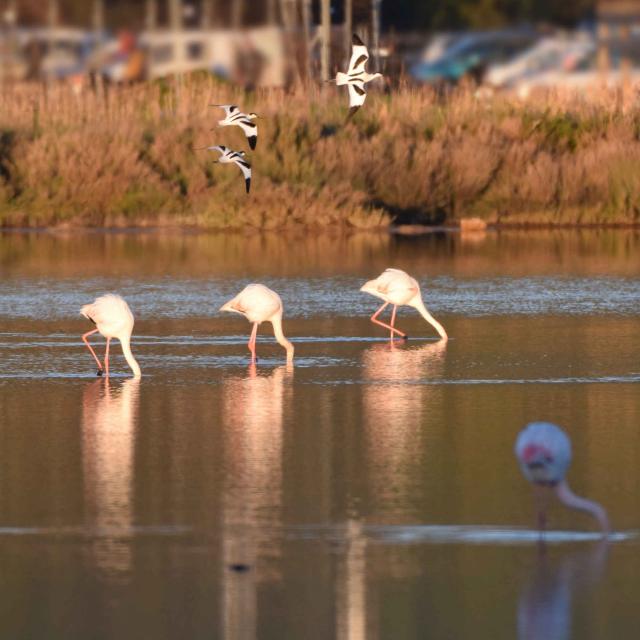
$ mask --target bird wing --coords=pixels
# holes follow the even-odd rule
[[[366,93],[363,82],[355,81],[350,81],[348,85],[349,94],[350,102],[349,100],[350,109],[347,118],[347,123],[365,101],[366,97]]]
[[[367,48],[357,35],[354,34],[352,41],[352,52],[347,73],[350,75],[356,73],[360,73],[364,71],[366,63],[369,58],[369,54]]]
[[[93,303],[86,305],[81,308],[80,313],[97,325],[103,334],[116,335],[124,329],[132,329],[134,322],[134,317],[127,303],[121,296],[114,294],[107,294],[97,298]]]
[[[377,280],[377,287],[380,292],[388,295],[395,292],[406,291],[415,292],[419,290],[418,282],[402,270],[392,268],[388,268],[381,274]]]
[[[282,310],[282,302],[278,294],[262,284],[253,284],[248,285],[234,298],[223,306],[221,310],[232,311],[243,314],[252,322],[262,322],[271,318],[276,313]]]
[[[251,176],[251,165],[238,154],[233,158],[233,162],[235,162],[240,168],[244,176],[245,180],[246,191],[248,195],[250,190]]]
[[[252,122],[249,118],[239,120],[236,124],[241,127],[246,136],[249,143],[251,149],[254,150],[256,146],[257,142],[258,129],[256,124]]]
[[[231,115],[232,115],[239,110],[238,106],[234,105],[230,105],[214,104],[213,106],[221,108],[225,110],[225,117],[227,118]]]
[[[221,155],[225,155],[227,153],[227,149],[225,146],[219,145],[215,145],[217,146],[211,146],[207,148],[207,150],[218,151]]]

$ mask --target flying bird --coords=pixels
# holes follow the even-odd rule
[[[97,298],[93,303],[85,305],[80,309],[80,313],[96,325],[95,329],[84,334],[82,338],[98,365],[97,375],[100,376],[104,373],[109,376],[109,348],[111,339],[116,338],[120,341],[125,358],[136,378],[141,376],[141,370],[131,351],[130,341],[134,324],[134,317],[126,301],[117,294],[107,294]],[[104,367],[86,338],[91,335],[98,332],[106,338],[106,346],[104,362]]]
[[[337,72],[335,80],[337,86],[347,85],[348,87],[350,101],[349,103],[350,107],[346,122],[348,122],[355,113],[365,103],[366,95],[365,84],[377,78],[381,78],[382,74],[378,73],[370,74],[365,69],[369,56],[367,48],[359,37],[354,34],[352,38],[352,53],[347,73]]]
[[[447,340],[448,336],[444,328],[427,310],[422,300],[419,286],[416,280],[403,271],[398,269],[388,268],[377,278],[367,282],[359,290],[368,293],[383,300],[384,304],[372,315],[371,321],[390,330],[390,336],[393,340],[394,332],[404,339],[408,336],[395,327],[395,319],[398,306],[406,305],[415,308],[427,322],[433,326],[443,340]],[[391,323],[387,324],[377,319],[380,314],[389,304],[393,305]]]
[[[253,325],[248,347],[251,353],[251,361],[256,362],[256,351],[255,347],[258,325],[267,320],[272,323],[275,337],[278,343],[285,348],[288,362],[292,362],[294,353],[294,346],[284,335],[282,328],[283,306],[280,296],[276,292],[261,284],[249,284],[235,297],[221,307],[219,311],[226,311],[239,313],[245,316]]]
[[[240,111],[237,105],[227,105],[211,104],[210,106],[221,108],[225,110],[225,119],[218,121],[218,126],[239,126],[243,131],[252,150],[256,149],[258,130],[257,125],[252,120],[260,116],[252,112],[247,114]]]
[[[212,146],[200,148],[199,149],[213,150],[217,151],[222,155],[214,162],[221,163],[234,163],[238,165],[244,175],[247,195],[249,193],[251,181],[251,165],[244,159],[245,153],[244,151],[237,152],[220,145]]]
[[[605,536],[609,531],[609,523],[606,511],[600,504],[577,496],[571,491],[565,478],[572,456],[570,439],[564,431],[553,423],[543,422],[531,422],[518,435],[515,445],[515,454],[522,472],[526,479],[538,487],[538,526],[543,531],[546,525],[546,489],[554,493],[563,504],[571,508],[586,511],[597,519]]]

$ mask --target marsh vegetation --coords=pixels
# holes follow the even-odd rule
[[[443,96],[428,89],[400,87],[388,93],[372,91],[365,108],[345,127],[346,97],[334,87],[302,87],[287,93],[277,90],[248,93],[205,76],[194,76],[175,83],[167,81],[75,94],[67,86],[17,86],[7,88],[0,97],[0,225],[5,226],[118,226],[191,225],[213,229],[323,227],[376,228],[395,222],[452,223],[469,216],[504,224],[630,224],[640,220],[640,114],[633,108],[623,109],[615,95],[549,95],[524,103],[502,95],[479,98],[472,90],[462,88]],[[251,196],[247,196],[236,168],[213,165],[211,154],[193,148],[216,143],[243,150],[247,144],[240,129],[211,129],[223,114],[207,106],[210,102],[239,104],[262,115],[258,147],[249,157],[255,169]]]

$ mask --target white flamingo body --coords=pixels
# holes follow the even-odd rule
[[[577,496],[571,491],[565,477],[572,458],[571,442],[567,434],[555,424],[546,422],[534,422],[527,425],[517,438],[515,445],[515,454],[523,474],[528,481],[542,489],[547,488],[551,489],[563,504],[571,508],[586,511],[598,520],[605,536],[609,530],[608,517],[603,507],[597,503]],[[546,505],[541,505],[538,510],[539,527],[543,529],[546,523]]]
[[[224,109],[225,113],[225,118],[218,121],[218,126],[239,126],[243,131],[252,150],[256,149],[258,130],[257,125],[252,120],[259,117],[254,113],[244,113],[235,105],[219,105],[215,104],[210,106],[218,107]]]
[[[283,306],[281,298],[276,292],[261,284],[248,284],[237,296],[223,305],[219,310],[238,313],[245,316],[253,325],[252,333],[248,345],[252,355],[252,361],[256,360],[255,345],[258,325],[266,321],[272,323],[275,337],[279,344],[285,348],[288,362],[293,361],[294,348],[292,344],[284,335],[282,328]]]
[[[385,302],[371,318],[373,322],[391,330],[391,338],[396,333],[402,337],[407,337],[404,333],[394,327],[397,306],[410,306],[414,308],[424,317],[426,321],[434,327],[442,339],[448,339],[445,329],[427,310],[422,300],[419,284],[416,280],[404,271],[388,267],[379,277],[364,284],[360,290],[370,294]],[[377,317],[388,304],[393,304],[392,318],[390,326],[376,319]]]
[[[365,84],[375,79],[383,77],[381,73],[370,74],[365,70],[366,64],[369,59],[369,54],[367,48],[358,36],[354,34],[352,38],[352,54],[350,60],[348,69],[346,73],[338,72],[336,75],[335,81],[338,86],[347,85],[349,90],[350,106],[347,122],[364,103],[366,99],[366,95]]]
[[[139,366],[132,354],[130,347],[130,341],[134,325],[134,317],[127,303],[121,296],[114,294],[107,294],[96,298],[93,303],[85,305],[80,309],[80,313],[96,325],[96,329],[85,334],[82,338],[92,354],[98,365],[98,375],[102,375],[103,366],[88,342],[87,337],[92,334],[98,332],[107,339],[104,368],[107,375],[109,374],[109,344],[111,339],[115,338],[120,341],[124,355],[136,378],[141,375]]]

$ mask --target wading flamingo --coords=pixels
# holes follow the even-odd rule
[[[538,491],[537,499],[538,505],[538,525],[541,530],[545,529],[547,500],[549,492],[553,492],[564,505],[571,508],[586,511],[596,518],[605,536],[609,533],[610,529],[607,514],[604,508],[597,503],[577,496],[571,491],[565,478],[572,456],[570,439],[564,431],[554,424],[546,422],[532,422],[521,431],[516,440],[515,453],[524,477],[535,485]]]
[[[253,325],[248,347],[252,355],[251,361],[256,362],[256,351],[255,347],[258,325],[267,320],[272,323],[275,337],[278,343],[285,348],[287,356],[287,362],[293,362],[294,346],[284,335],[282,328],[283,306],[280,296],[269,288],[261,284],[249,284],[235,297],[221,307],[219,311],[226,311],[239,313],[245,316]]]
[[[413,307],[420,313],[427,322],[433,326],[443,340],[447,340],[448,336],[444,328],[427,310],[422,300],[419,286],[416,280],[403,271],[398,269],[388,268],[377,278],[367,282],[359,290],[368,293],[383,300],[384,304],[372,315],[371,321],[390,330],[390,336],[393,340],[394,332],[402,338],[408,338],[405,333],[395,328],[396,307],[404,305]],[[377,319],[379,315],[389,304],[393,305],[391,323],[387,324]]]
[[[80,313],[96,325],[95,329],[84,334],[82,338],[98,365],[97,375],[100,376],[104,373],[109,376],[109,346],[111,338],[117,338],[121,343],[123,354],[135,377],[141,377],[140,367],[131,352],[130,341],[134,323],[134,317],[126,301],[118,295],[112,294],[107,294],[97,298],[93,303],[84,306],[80,309]],[[104,367],[86,338],[97,332],[106,337],[106,345]]]

